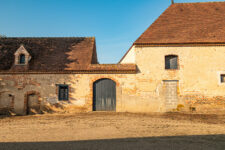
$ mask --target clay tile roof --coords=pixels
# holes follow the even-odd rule
[[[121,72],[119,71],[128,72],[132,72],[136,73],[137,70],[136,65],[137,64],[92,64],[94,65],[90,65],[88,69],[88,70],[97,71],[110,71],[115,72],[113,71],[118,72],[116,71]]]
[[[138,38],[134,44],[160,44],[183,43],[225,43],[225,2],[207,2],[203,3],[180,3],[172,4],[153,24]]]
[[[90,64],[94,64],[98,63],[97,58],[95,42],[95,38],[82,38],[72,37],[70,38],[0,38],[0,71],[19,71],[13,69],[19,69],[18,67],[14,67],[14,53],[20,46],[22,44],[31,56],[31,60],[29,62],[28,71],[63,71],[68,70],[66,71],[77,70],[85,70]]]

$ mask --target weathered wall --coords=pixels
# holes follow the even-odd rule
[[[108,78],[114,80],[117,86],[117,96],[116,111],[121,112],[163,112],[182,108],[184,106],[186,110],[195,110],[201,112],[216,112],[220,110],[225,110],[225,83],[220,83],[220,74],[225,72],[225,61],[224,57],[225,51],[225,46],[211,47],[137,47],[133,48],[133,52],[135,52],[135,63],[137,64],[138,70],[137,74],[28,74],[0,75],[0,109],[4,109],[7,108],[14,111],[19,114],[26,114],[27,95],[34,93],[38,96],[39,104],[44,105],[49,103],[53,104],[58,103],[57,84],[68,84],[70,88],[69,91],[69,102],[60,102],[68,105],[69,106],[73,106],[74,110],[81,111],[92,111],[93,95],[93,84],[97,79]],[[169,54],[179,55],[179,69],[175,70],[165,70],[165,55]],[[173,90],[175,86],[176,88],[177,99],[174,93],[171,94],[165,93],[171,90],[166,91],[167,84],[165,84],[164,80],[173,80],[177,82],[177,86],[173,83],[171,83]],[[165,96],[173,96],[169,102],[165,100]],[[126,55],[129,57],[133,60],[133,55]]]
[[[57,84],[69,84],[69,100],[70,100],[68,104],[75,106],[77,106],[73,108],[84,111],[92,111],[93,87],[93,83],[97,80],[103,78],[109,78],[115,81],[117,85],[117,111],[123,111],[122,106],[122,92],[124,96],[129,94],[128,92],[135,89],[134,80],[134,75],[129,75],[129,78],[126,74],[122,75],[116,75],[108,74],[104,75],[94,74],[79,74],[75,75],[69,74],[40,74],[36,75],[30,74],[22,74],[18,75],[0,75],[0,109],[2,109],[13,105],[14,110],[17,114],[25,114],[26,112],[27,98],[27,94],[34,92],[38,94],[40,97],[39,99],[41,104],[43,105],[47,103],[53,104],[58,103],[58,89]],[[10,100],[13,96],[15,102],[12,104]],[[124,83],[125,79],[128,82]],[[66,101],[61,103],[67,103]]]
[[[69,74],[40,74],[36,75],[32,74],[20,74],[15,75],[0,75],[1,80],[0,97],[0,101],[4,102],[13,97],[14,99],[13,107],[15,112],[19,114],[26,114],[27,98],[27,94],[35,92],[39,96],[40,104],[44,105],[48,103],[53,104],[58,103],[58,93],[57,84],[68,84],[70,88],[69,91],[69,105],[76,106],[73,108],[82,111],[92,111],[93,95],[93,83],[99,79],[106,78],[113,79],[116,83],[116,95],[117,99],[116,106],[116,111],[121,112],[156,112],[163,111],[162,101],[158,100],[158,92],[156,93],[151,91],[147,91],[152,87],[151,82],[141,76],[137,77],[137,74],[75,74],[77,75]],[[0,108],[6,107],[6,105],[0,105]],[[62,103],[68,103],[66,102],[59,102]]]
[[[225,72],[225,67],[225,46],[203,46],[199,47],[195,46],[193,47],[136,47],[136,63],[140,72],[135,78],[140,81],[137,85],[137,89],[154,93],[156,94],[162,85],[164,80],[178,80],[178,87],[177,91],[179,99],[178,100],[178,104],[194,107],[198,111],[217,111],[220,109],[225,109],[225,83],[220,83],[220,74]],[[165,56],[170,54],[177,55],[179,60],[179,69],[175,70],[165,70]],[[148,87],[144,86],[140,82],[141,79],[147,81],[143,84],[147,84]],[[159,95],[159,96],[163,102],[164,95]]]

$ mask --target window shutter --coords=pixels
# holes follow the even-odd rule
[[[178,69],[178,57],[174,55],[168,55],[170,56],[165,56],[165,69]]]
[[[170,60],[170,68],[173,69],[177,69],[177,57],[171,57]]]

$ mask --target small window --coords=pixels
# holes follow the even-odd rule
[[[19,64],[25,64],[25,55],[23,54],[22,53],[19,57]]]
[[[178,69],[178,56],[174,55],[167,55],[169,56],[165,56],[165,69]]]
[[[221,83],[225,83],[225,74],[221,74],[220,79],[221,77]]]
[[[68,89],[68,85],[59,85],[58,99],[61,100],[68,100],[69,99],[68,96],[69,92]]]

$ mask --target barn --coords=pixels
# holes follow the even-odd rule
[[[70,107],[80,112],[101,111],[132,112],[161,112],[176,111],[217,112],[225,110],[225,27],[224,22],[225,6],[225,2],[208,2],[204,3],[176,3],[171,5],[162,14],[133,44],[118,64],[99,64],[97,57],[95,37],[35,38],[9,37],[0,39],[0,113],[11,112],[22,115],[35,113],[41,113],[45,106],[54,105],[61,105],[65,107]]]

